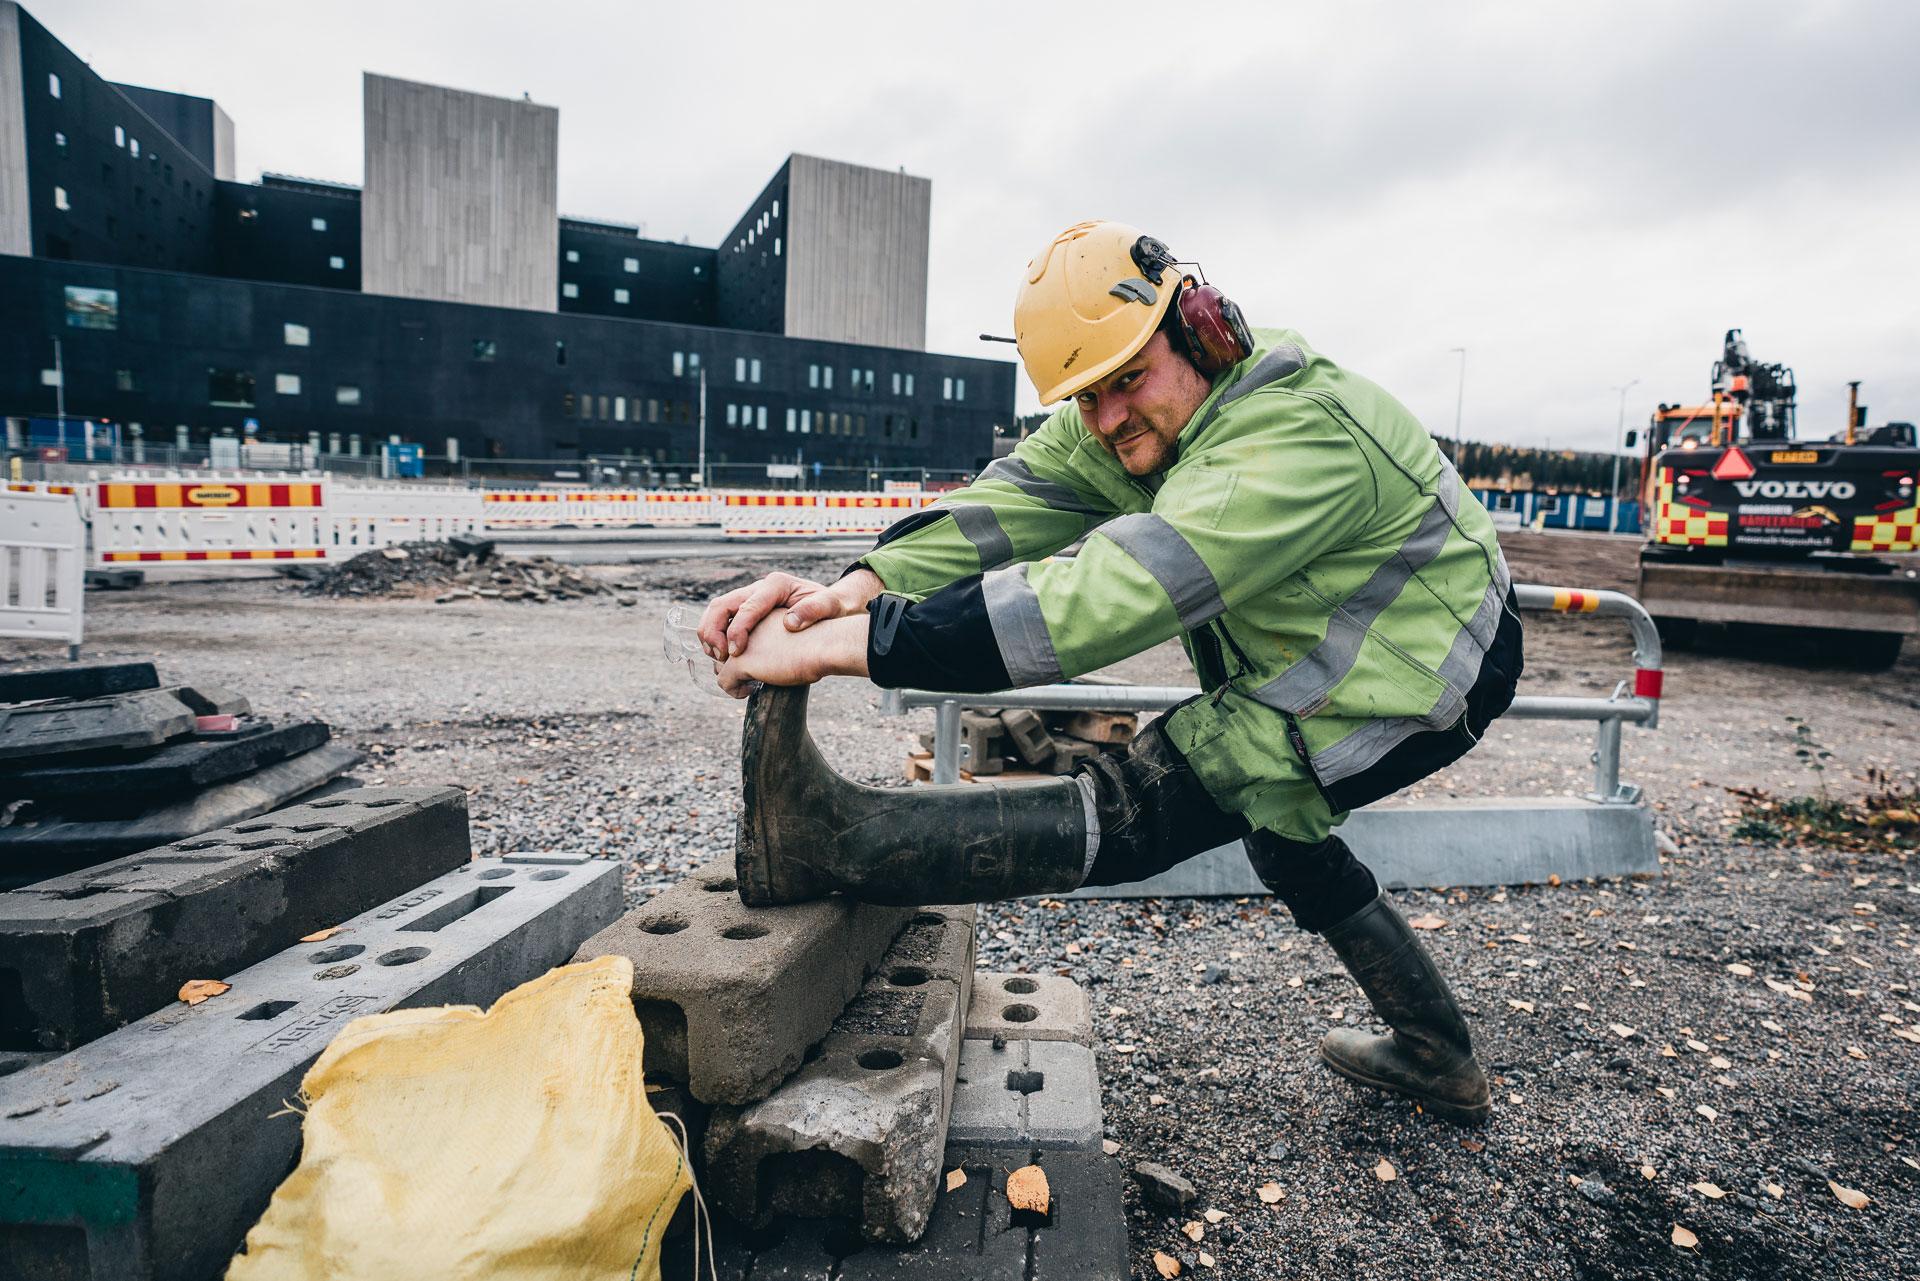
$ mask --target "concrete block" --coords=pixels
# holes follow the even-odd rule
[[[475,861],[347,921],[325,942],[300,945],[225,977],[232,989],[195,1007],[174,1004],[67,1055],[0,1079],[0,1260],[33,1260],[29,1274],[111,1278],[205,1278],[219,1274],[298,1157],[300,1116],[286,1107],[311,1063],[344,1025],[359,1016],[405,1007],[487,1003],[567,959],[580,941],[616,917],[621,899],[618,862],[583,857],[576,866],[516,865],[511,859]]]
[[[420,787],[366,790],[293,808],[0,895],[0,1049],[71,1049],[173,1002],[183,981],[226,975],[289,947],[302,936],[339,923],[471,859],[465,794],[457,789]]]
[[[1096,1062],[1091,1048],[1074,1042],[1011,1040],[996,1049],[995,1042],[969,1039],[962,1047],[947,1140],[955,1145],[1011,1145],[1042,1149],[1098,1150],[1103,1132],[1103,1115]]]
[[[974,977],[965,1034],[968,1039],[1017,1039],[1041,1041],[1072,1041],[1086,1046],[1092,1043],[1091,1015],[1085,992],[1071,979],[1054,975],[979,972]]]
[[[91,699],[119,693],[159,688],[159,681],[152,662],[70,665],[0,673],[0,703],[16,703],[55,699]]]
[[[864,904],[842,897],[764,909],[748,909],[738,897],[730,858],[705,865],[584,944],[575,960],[617,953],[634,963],[634,1005],[644,1027],[647,1074],[685,1084],[703,1102],[741,1104],[763,1098],[800,1065],[807,1050],[823,1038],[915,910]]]
[[[192,731],[196,713],[172,691],[155,689],[100,697],[0,709],[0,760],[104,750],[152,747]]]
[[[867,1243],[853,1237],[843,1225],[785,1217],[755,1231],[722,1219],[715,1223],[716,1275],[723,1281],[870,1281],[924,1278],[928,1281],[1119,1281],[1131,1275],[1121,1173],[1116,1162],[1096,1152],[1028,1152],[1016,1149],[969,1149],[953,1146],[944,1154],[943,1171],[959,1168],[967,1177],[959,1188],[939,1193],[922,1239],[910,1245]],[[1039,1164],[1047,1175],[1053,1202],[1048,1216],[1016,1215],[1005,1197],[1006,1175],[1027,1164]],[[692,1256],[688,1239],[670,1240],[663,1254],[663,1276],[690,1275]]]
[[[1031,709],[1019,708],[1000,712],[1000,719],[1021,758],[1031,766],[1044,769],[1050,767],[1054,759],[1056,744],[1037,711]]]
[[[106,569],[89,569],[84,572],[84,582],[86,590],[131,590],[144,584],[144,571],[134,569],[110,568]]]
[[[363,761],[365,754],[343,744],[329,743],[229,782],[216,784],[187,799],[161,804],[133,817],[115,820],[71,820],[56,816],[0,828],[0,887],[31,883],[65,871],[196,836],[276,810],[340,776]]]
[[[223,715],[246,716],[251,714],[250,701],[244,696],[224,687],[209,685],[171,687],[169,690],[192,710],[196,716],[208,716]]]
[[[1658,874],[1651,813],[1643,806],[1602,804],[1570,798],[1487,798],[1370,807],[1354,812],[1338,832],[1387,888],[1510,885],[1546,882],[1551,875],[1567,880]],[[1156,877],[1123,885],[1084,888],[1064,897],[1109,898],[1243,896],[1268,894],[1248,863],[1242,845],[1237,841],[1202,854]]]
[[[185,737],[160,746],[133,760],[93,763],[26,763],[11,774],[0,775],[0,787],[19,797],[40,800],[84,799],[92,805],[117,802],[123,797],[128,808],[145,808],[155,792],[187,793],[245,775],[276,762],[316,748],[330,739],[329,726],[319,721],[298,721],[285,724],[249,723],[235,735]]]
[[[708,1197],[741,1220],[760,1225],[783,1213],[854,1221],[865,1240],[911,1242],[922,1234],[935,1198],[973,968],[975,909],[971,906],[924,909],[906,925],[869,984],[837,1020],[814,1056],[766,1099],[748,1106],[715,1108],[705,1143]]]

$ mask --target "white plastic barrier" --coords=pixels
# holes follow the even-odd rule
[[[567,522],[564,513],[565,491],[543,490],[539,491],[486,491],[483,496],[483,518],[488,529],[503,528],[548,527]]]
[[[827,534],[879,534],[894,523],[911,515],[932,501],[932,496],[915,492],[909,493],[899,492],[883,493],[857,492],[853,493],[831,493],[822,495],[824,506],[823,532]]]
[[[211,477],[188,481],[103,481],[95,483],[91,557],[97,566],[152,563],[325,559],[332,541],[327,499],[330,486],[324,481],[263,481]]]
[[[539,490],[489,490],[484,495],[485,524],[489,528],[550,528],[564,526],[583,528],[720,524],[723,505],[720,496],[708,491],[631,491],[584,489],[547,489]]]
[[[23,493],[10,485],[0,496],[0,636],[65,642],[70,658],[77,657],[83,633],[85,526],[77,499],[70,489],[64,493]]]
[[[729,493],[724,494],[723,536],[818,536],[824,532],[824,509],[820,495],[813,493]]]
[[[724,499],[722,495],[703,490],[687,491],[652,490],[644,493],[643,518],[649,525],[664,526],[721,524],[724,510]]]
[[[475,534],[481,529],[483,500],[478,491],[431,487],[373,487],[351,488],[335,485],[328,488],[326,548],[329,560],[347,559],[369,549],[413,541],[442,541],[455,534]]]

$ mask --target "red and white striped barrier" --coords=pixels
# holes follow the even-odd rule
[[[325,559],[331,542],[326,481],[252,481],[210,477],[202,480],[149,482],[103,481],[94,486],[93,559],[97,565]]]
[[[347,559],[366,550],[411,541],[443,541],[456,534],[477,534],[482,526],[482,501],[474,491],[422,486],[350,488],[335,485],[328,490],[327,505],[329,516],[326,548],[329,559]]]
[[[824,532],[824,510],[820,495],[812,493],[730,493],[725,493],[721,532],[726,536],[818,536]]]
[[[932,502],[934,496],[917,493],[894,492],[890,493],[844,493],[823,495],[824,507],[823,532],[829,534],[876,535]]]

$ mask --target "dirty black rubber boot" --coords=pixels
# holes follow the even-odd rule
[[[766,687],[750,696],[742,737],[743,806],[736,837],[736,879],[742,901],[756,907],[816,899],[837,891],[865,901],[899,905],[982,902],[1078,888],[1088,867],[1089,795],[1071,778],[1028,784],[966,784],[884,788],[856,784],[841,777],[823,759],[806,728],[807,687]]]
[[[1325,929],[1322,933],[1366,993],[1376,1015],[1392,1029],[1390,1035],[1378,1036],[1347,1028],[1335,1028],[1321,1041],[1321,1055],[1332,1069],[1352,1080],[1411,1097],[1432,1113],[1470,1124],[1483,1123],[1492,1110],[1488,1081],[1472,1053],[1468,1027],[1448,987],[1426,949],[1384,892],[1351,916]]]

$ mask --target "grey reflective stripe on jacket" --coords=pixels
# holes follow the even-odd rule
[[[1394,602],[1422,568],[1439,555],[1452,531],[1458,511],[1460,483],[1456,470],[1443,460],[1434,501],[1416,529],[1358,590],[1344,601],[1334,603],[1325,638],[1314,650],[1273,680],[1252,692],[1261,703],[1298,715],[1311,715],[1319,710],[1328,695],[1352,669],[1371,626],[1382,611]]]
[[[1014,455],[995,460],[979,474],[976,483],[995,481],[1006,483],[1055,510],[1090,516],[1105,515],[1101,510],[1088,503],[1069,487],[1038,478],[1025,463]]]
[[[1225,611],[1226,605],[1215,579],[1204,560],[1165,518],[1151,512],[1124,515],[1100,527],[1097,534],[1114,542],[1153,576],[1172,602],[1183,630],[1193,631]]]
[[[1025,564],[986,573],[982,579],[982,593],[991,628],[1013,688],[1055,682],[1063,675],[1041,606],[1027,578],[1029,565]]]

